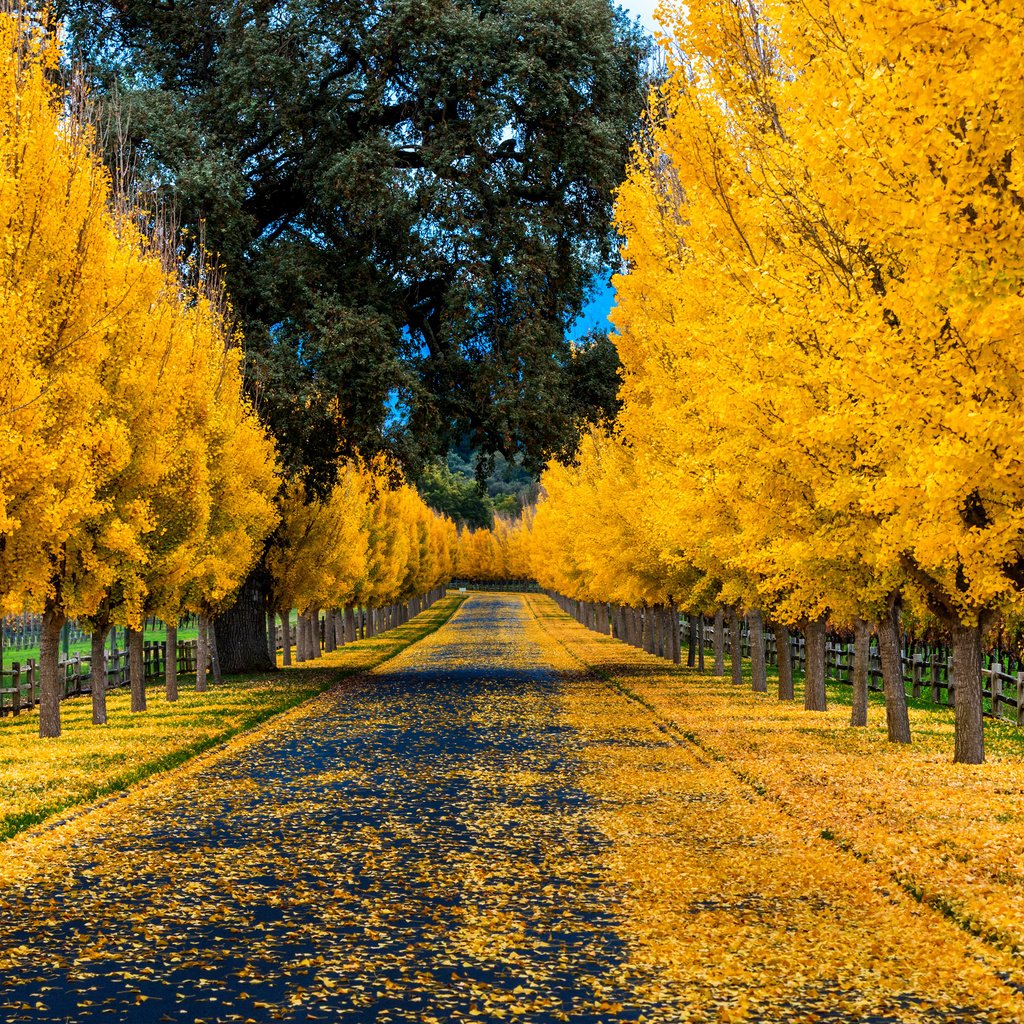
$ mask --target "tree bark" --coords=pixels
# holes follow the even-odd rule
[[[143,631],[128,628],[126,632],[128,645],[131,701],[131,709],[133,713],[143,712],[147,710],[144,669],[144,653],[143,649],[144,637]]]
[[[355,612],[352,604],[347,604],[344,609],[345,635],[346,642],[351,643],[357,641],[356,633]]]
[[[729,608],[729,618],[731,653],[731,677],[734,685],[742,685],[742,640],[739,611],[735,605]]]
[[[267,646],[268,654],[272,662],[276,665],[276,626],[275,613],[268,604],[266,611],[267,621]]]
[[[107,702],[106,698],[107,682],[105,645],[109,626],[95,626],[91,634],[90,683],[92,711],[92,724],[97,725],[105,724],[107,720]]]
[[[778,667],[778,700],[794,700],[793,668],[790,633],[787,627],[783,625],[778,625],[775,630]]]
[[[888,740],[894,743],[911,743],[911,737],[903,673],[900,627],[900,605],[898,593],[891,593],[887,599],[886,608],[878,623],[879,645],[885,698]]]
[[[827,711],[825,678],[826,638],[826,620],[824,615],[817,619],[807,621],[804,629],[806,658],[806,667],[804,687],[804,709],[812,711]]]
[[[290,622],[291,610],[287,610],[279,614],[281,626],[282,642],[281,640],[282,654],[282,665],[289,666],[292,664],[292,644]]]
[[[650,645],[650,609],[645,607],[641,612],[642,620],[641,618],[640,645],[643,650],[649,653]]]
[[[48,602],[42,617],[42,624],[40,634],[40,698],[39,737],[44,738],[55,738],[60,736],[61,732],[60,702],[63,688],[59,673],[59,664],[60,632],[65,620],[64,614]]]
[[[312,650],[312,657],[314,660],[322,658],[323,655],[321,645],[321,626],[319,609],[313,609],[310,613],[310,619]]]
[[[201,615],[198,617],[197,630],[196,665],[196,682],[195,687],[197,692],[207,692],[207,668],[208,662],[207,629],[207,621],[205,616]]]
[[[222,682],[222,677],[218,646],[216,636],[216,632],[213,626],[212,620],[207,619],[207,639],[214,684],[218,687]]]
[[[748,614],[748,619],[750,627],[750,635],[752,670],[752,689],[757,692],[767,693],[767,671],[764,644],[763,617],[761,611],[753,608]]]
[[[705,623],[704,614],[700,614],[698,618],[697,666],[698,670],[702,675],[705,671],[704,629]]]
[[[984,742],[982,696],[982,629],[980,625],[967,626],[955,621],[951,626],[953,644],[952,649],[952,663],[954,690],[954,763],[979,764],[984,762]]]
[[[695,667],[696,661],[697,629],[697,617],[691,614],[688,617],[688,638],[687,661],[687,666],[691,668]]]
[[[670,636],[671,642],[671,653],[673,664],[681,664],[681,624],[678,610],[673,602],[669,609]]]
[[[244,582],[232,607],[215,618],[214,626],[222,670],[226,675],[272,671],[276,669],[275,659],[271,659],[266,631],[267,620],[265,612],[269,587],[269,579],[265,568],[259,564]]]
[[[178,698],[177,653],[177,628],[175,624],[167,623],[165,639],[165,680],[166,698],[168,702],[175,702]]]
[[[858,617],[854,623],[854,660],[852,678],[853,692],[850,725],[856,727],[867,726],[867,719],[869,695],[869,671],[870,623]]]
[[[715,612],[714,623],[714,676],[725,676],[724,646],[725,648],[725,633],[724,610],[720,608]]]

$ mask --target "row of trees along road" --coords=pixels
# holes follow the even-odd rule
[[[573,444],[579,422],[601,404],[614,363],[595,350],[595,358],[574,358],[564,332],[581,310],[589,284],[611,264],[618,243],[611,225],[613,190],[621,181],[644,96],[648,42],[607,0],[279,0],[271,4],[58,0],[53,8],[105,114],[116,121],[147,189],[173,194],[179,219],[195,231],[203,223],[209,246],[226,268],[234,309],[246,338],[245,381],[291,475],[301,476],[310,495],[327,495],[340,457],[389,449],[411,472],[464,436],[483,454],[523,455],[535,466]],[[265,618],[272,582],[263,558],[217,629],[225,671],[269,668]]]
[[[297,607],[308,617],[320,608],[360,602],[372,607],[418,598],[450,577],[455,540],[453,524],[428,509],[395,465],[381,458],[336,464],[331,488],[322,499],[306,493],[304,484],[282,475],[274,443],[243,394],[240,347],[229,308],[200,251],[182,245],[156,218],[114,189],[83,111],[82,91],[67,93],[57,86],[60,55],[52,29],[18,12],[0,14],[0,217],[6,231],[0,304],[0,611],[42,614],[40,734],[60,734],[59,634],[66,617],[73,614],[91,629],[93,722],[106,722],[104,641],[112,624],[128,626],[133,711],[145,711],[142,620],[155,615],[168,623],[167,698],[177,699],[175,624],[187,609],[205,617],[232,604],[244,578],[268,550],[278,609]],[[206,677],[205,629],[200,625],[197,681]]]
[[[901,609],[938,622],[951,636],[955,684],[955,761],[984,760],[980,662],[982,635],[996,618],[1020,615],[1024,582],[1024,377],[1024,166],[1018,146],[1024,131],[1024,33],[1014,5],[816,0],[772,4],[711,0],[701,5],[662,4],[667,81],[652,95],[647,129],[617,200],[627,271],[617,278],[616,340],[624,367],[623,408],[612,433],[590,436],[574,469],[550,468],[534,529],[535,563],[545,584],[577,598],[627,603],[672,602],[697,612],[740,607],[762,612],[781,624],[803,623],[811,650],[806,706],[824,708],[823,630],[826,619],[854,625],[860,638],[876,623],[883,657],[889,738],[910,741],[898,645]]]
[[[0,14],[0,218],[5,234],[0,291],[0,405],[0,596],[4,612],[42,612],[40,733],[46,737],[60,734],[58,648],[61,626],[69,614],[89,621],[93,631],[93,666],[101,671],[104,639],[112,622],[129,626],[134,708],[143,709],[141,620],[153,614],[175,623],[185,608],[208,613],[230,598],[278,519],[273,500],[279,483],[274,446],[242,395],[240,356],[224,300],[197,253],[182,266],[172,241],[143,213],[114,192],[81,109],[81,93],[63,94],[54,84],[59,54],[50,34],[23,14]],[[94,721],[106,721],[104,686],[93,681]]]
[[[359,605],[371,609],[399,606],[401,614],[416,610],[404,606],[433,591],[438,591],[451,579],[456,545],[456,529],[451,520],[429,509],[415,489],[404,482],[394,463],[379,455],[369,463],[349,460],[338,467],[335,483],[326,498],[309,497],[302,482],[293,482],[285,489],[282,500],[283,521],[275,535],[266,560],[272,581],[269,629],[271,657],[275,656],[273,613],[281,617],[285,665],[290,663],[289,621],[292,608],[299,611],[299,634],[313,638],[305,647],[319,657],[319,640],[314,634],[321,610],[328,610],[328,649],[332,649],[334,636],[355,639],[354,609]]]
[[[454,575],[460,580],[479,582],[496,581],[524,581],[534,578],[531,536],[533,508],[528,506],[516,519],[496,515],[492,529],[464,529],[459,532],[455,556]]]

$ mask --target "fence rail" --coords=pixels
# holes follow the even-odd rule
[[[707,655],[715,654],[716,624],[702,615],[693,619],[664,607],[642,608],[581,601],[546,591],[562,608],[587,627],[613,636],[677,662],[688,649],[692,623],[697,659],[702,666]],[[949,650],[937,644],[906,643],[901,653],[904,686],[912,697],[950,708],[954,705],[956,685]],[[982,659],[982,698],[985,714],[1024,726],[1024,670],[1009,671],[1001,651],[989,651]],[[826,676],[831,682],[853,686],[854,645],[833,636],[826,641]],[[884,690],[880,656],[874,636],[869,649],[868,670],[869,689],[878,693]],[[791,629],[789,639],[792,670],[806,672],[806,639],[797,631]],[[763,631],[766,665],[779,667],[776,633],[766,626]],[[751,658],[750,624],[741,620],[740,643],[742,658]],[[731,655],[731,631],[721,625],[723,635],[718,639],[724,651]]]
[[[11,666],[0,671],[0,715],[12,714],[16,715],[39,704],[39,668],[37,660],[33,658],[22,664],[15,660]],[[91,690],[91,655],[85,654],[58,660],[58,675],[63,681],[62,699],[89,694]],[[125,650],[104,651],[106,686],[108,690],[129,684],[129,651]],[[164,677],[166,664],[165,643],[151,642],[143,645],[144,676],[147,681]],[[197,640],[185,640],[177,643],[177,665],[179,673],[196,673]]]
[[[936,645],[920,651],[901,651],[904,685],[911,697],[950,707],[954,705],[955,691],[951,656]],[[1010,718],[1024,726],[1024,671],[1007,672],[995,653],[985,654],[982,672],[982,696],[986,712],[995,718]],[[826,678],[833,682],[853,686],[854,644],[830,639],[826,644]],[[880,655],[872,637],[868,665],[869,689],[875,693],[884,690]],[[790,642],[792,662],[795,670],[806,671],[805,641],[802,635],[791,631]],[[778,667],[778,650],[774,631],[765,627],[764,638],[767,664]],[[741,624],[741,657],[750,658],[751,650],[749,626],[745,620]],[[715,626],[705,621],[703,635],[704,651],[713,651]],[[680,628],[684,637],[689,633],[689,619],[680,615]],[[731,636],[725,629],[725,650],[731,654]]]

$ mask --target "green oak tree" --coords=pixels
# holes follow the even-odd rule
[[[389,449],[413,472],[465,435],[480,452],[524,457],[534,464],[570,445],[579,398],[565,330],[581,309],[589,283],[613,262],[617,243],[610,225],[611,206],[646,89],[647,37],[607,0],[240,0],[55,0],[73,54],[86,70],[96,98],[110,116],[117,148],[130,150],[138,187],[173,202],[179,222],[220,259],[247,343],[246,377],[250,393],[276,436],[286,468],[300,472],[314,495],[329,488],[339,455]],[[249,650],[222,651],[226,669],[268,668],[259,571],[241,594],[237,612],[251,623]]]

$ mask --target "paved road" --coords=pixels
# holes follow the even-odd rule
[[[166,776],[29,844],[30,869],[21,872],[8,846],[0,869],[0,1020],[41,1022],[164,1021],[530,1022],[704,1024],[743,1020],[781,1024],[949,1024],[977,1020],[1019,1020],[1017,965],[894,889],[872,866],[843,855],[820,837],[820,826],[787,814],[632,694],[659,678],[660,664],[580,629],[539,602],[536,620],[518,595],[472,597],[448,624],[374,673],[274,723],[253,739]],[[627,688],[619,692],[580,671],[569,649],[584,651]]]
[[[0,892],[1,1011],[6,1019],[41,1021],[221,1021],[270,1019],[385,1022],[448,1020],[611,1021],[640,1019],[615,913],[619,894],[601,867],[606,840],[590,825],[590,800],[576,784],[578,739],[559,719],[559,680],[525,630],[527,612],[517,597],[476,596],[438,633],[356,686],[319,699],[310,713],[270,730],[254,745],[166,781],[85,823],[42,871]],[[659,1008],[647,1006],[645,1020],[657,1019]]]

